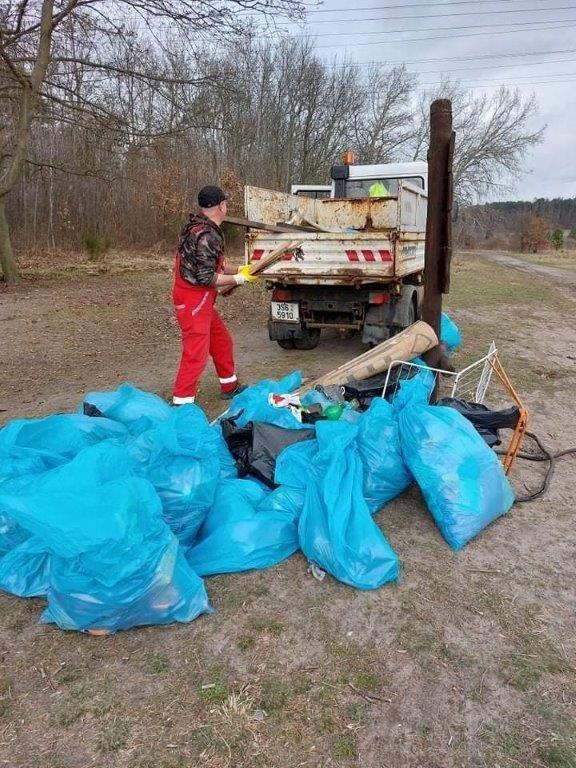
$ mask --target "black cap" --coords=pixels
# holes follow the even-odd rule
[[[222,189],[216,186],[208,185],[202,188],[198,194],[198,203],[201,208],[210,208],[215,206],[226,200],[227,196]]]

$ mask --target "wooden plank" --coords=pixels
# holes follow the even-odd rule
[[[258,261],[250,262],[251,272],[253,274],[257,274],[278,261],[287,253],[296,250],[302,243],[302,241],[292,241],[292,242],[284,244],[279,247],[266,256],[259,260]]]
[[[265,231],[273,233],[290,233],[296,231],[316,231],[314,228],[295,225],[286,225],[282,224],[272,225],[262,222],[254,221],[247,219],[228,216],[223,220],[230,224],[247,228],[259,229]]]

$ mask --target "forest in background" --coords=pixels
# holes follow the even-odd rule
[[[458,244],[464,247],[472,248],[476,247],[534,252],[553,248],[557,250],[565,247],[572,249],[576,248],[576,198],[560,198],[550,199],[540,198],[533,201],[504,201],[468,206],[463,210],[456,227]]]
[[[240,23],[238,13],[223,15],[228,6],[215,0],[202,6],[183,0],[165,6],[156,0],[110,4],[100,0],[61,2],[41,0],[23,5],[8,1],[0,15],[3,49],[0,65],[0,258],[9,266],[11,242],[16,252],[87,247],[91,243],[132,249],[173,243],[186,211],[193,207],[197,188],[213,181],[231,190],[235,212],[242,211],[242,186],[246,183],[287,190],[291,183],[328,183],[330,166],[340,162],[343,151],[352,150],[361,164],[426,158],[429,108],[434,97],[452,98],[457,139],[454,172],[456,194],[465,204],[480,201],[521,169],[527,152],[542,139],[543,130],[531,130],[528,122],[538,105],[507,87],[480,97],[447,80],[431,92],[423,92],[416,76],[405,67],[364,66],[351,61],[321,59],[310,39],[282,38],[251,23]],[[258,0],[261,16],[281,12],[293,16],[304,13],[297,0]],[[147,23],[120,20],[103,12],[113,8],[133,12],[136,7]]]

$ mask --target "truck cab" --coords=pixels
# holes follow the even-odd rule
[[[384,196],[397,197],[399,182],[407,182],[427,192],[428,167],[426,162],[407,162],[405,163],[362,165],[355,165],[349,164],[332,167],[331,172],[332,183],[331,192],[331,198],[350,198],[355,199],[381,196],[375,193],[384,190]]]

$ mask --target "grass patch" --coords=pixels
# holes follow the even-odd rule
[[[480,307],[508,306],[513,305],[522,307],[528,315],[532,304],[536,303],[559,309],[566,308],[566,300],[551,286],[546,284],[539,278],[514,268],[483,260],[482,257],[470,255],[465,258],[457,257],[453,263],[451,278],[450,303],[461,309],[474,309]]]
[[[502,666],[503,676],[510,685],[520,691],[525,692],[535,687],[540,680],[543,674],[543,670],[539,660],[519,652],[514,652],[506,657]]]
[[[68,727],[78,721],[85,714],[85,708],[79,703],[74,701],[70,701],[62,704],[55,713],[52,719],[54,724],[63,727]]]
[[[237,644],[239,649],[244,652],[249,650],[255,646],[256,640],[253,635],[241,635],[239,639]]]
[[[255,632],[261,634],[269,634],[278,637],[284,632],[285,628],[282,623],[274,619],[253,619],[248,624],[249,628]]]
[[[259,703],[258,707],[267,712],[277,712],[284,709],[289,700],[291,692],[289,682],[285,679],[278,677],[273,677],[263,681]]]
[[[545,764],[551,768],[576,768],[576,750],[574,746],[559,744],[555,744],[547,746],[540,746],[537,751],[537,755]]]
[[[354,685],[360,690],[367,693],[376,692],[380,687],[380,680],[378,676],[369,672],[359,672],[354,678]]]
[[[114,753],[126,746],[130,731],[130,726],[127,720],[118,718],[112,721],[103,728],[98,737],[96,746],[98,751],[105,754]]]
[[[149,659],[148,666],[148,670],[153,674],[163,674],[169,672],[171,667],[170,663],[167,657],[163,654],[156,654]]]
[[[332,755],[334,759],[351,759],[357,757],[357,738],[353,735],[346,735],[339,738],[334,741],[332,747]]]
[[[516,651],[511,653],[504,659],[501,670],[507,683],[518,690],[524,692],[533,689],[545,674],[563,674],[571,671],[571,667],[555,650],[551,644],[541,640],[527,637],[525,644],[525,652]]]
[[[221,704],[228,698],[228,687],[225,682],[221,681],[216,681],[218,682],[202,685],[199,690],[199,695],[204,702],[211,704]]]
[[[369,707],[367,703],[363,702],[350,702],[346,708],[346,716],[352,723],[361,724],[365,724],[369,719]]]

